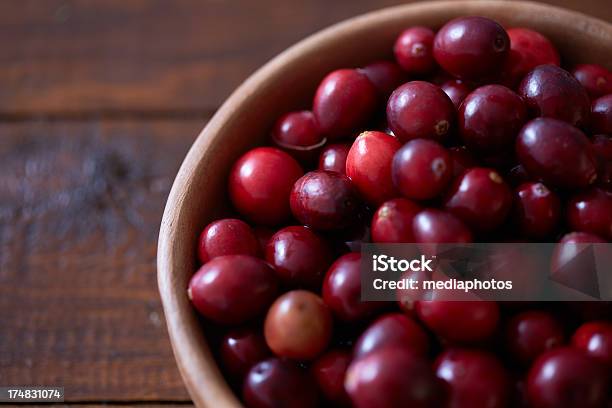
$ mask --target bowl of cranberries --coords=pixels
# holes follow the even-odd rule
[[[565,245],[612,242],[612,25],[571,11],[534,3],[457,1],[412,4],[378,11],[343,22],[307,38],[269,62],[236,90],[204,129],[187,156],[174,183],[162,221],[158,254],[158,281],[174,352],[186,385],[196,405],[208,407],[304,407],[331,406],[364,408],[409,407],[612,407],[612,308],[610,302],[361,301],[360,248],[363,243],[418,243],[524,242],[555,243],[559,261],[570,255]]]

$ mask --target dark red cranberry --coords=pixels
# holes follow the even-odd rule
[[[441,141],[446,139],[455,121],[455,108],[449,97],[439,87],[428,82],[420,81],[412,81],[401,86],[393,92],[387,103],[387,118],[388,124],[394,134],[400,141],[405,142],[417,138],[423,138]]]
[[[506,87],[499,85],[486,85],[475,90],[466,97],[459,110],[458,117],[459,130],[464,143],[471,149],[486,154],[494,154],[505,153],[512,150],[516,136],[528,118],[526,108],[521,97]]]
[[[451,156],[453,173],[452,179],[455,179],[463,174],[467,170],[473,167],[478,166],[476,160],[465,146],[455,146],[448,149]]]
[[[584,324],[577,329],[572,338],[572,345],[594,358],[607,364],[612,367],[612,323],[603,321],[589,322]]]
[[[351,180],[361,195],[367,202],[378,205],[387,200],[393,198],[396,194],[391,177],[391,163],[395,153],[401,147],[401,143],[394,137],[382,132],[374,131],[367,131],[358,136],[349,151],[346,163],[346,174]]]
[[[579,350],[564,347],[551,350],[539,357],[529,371],[527,379],[527,395],[531,406],[542,408],[557,408],[561,407],[576,408],[605,408],[609,402],[610,386],[610,374],[604,365]]]
[[[378,209],[372,218],[371,231],[371,237],[373,242],[382,243],[411,243],[415,241],[413,230],[413,220],[417,213],[421,210],[420,206],[409,200],[401,198],[397,198],[383,203]]]
[[[222,219],[210,223],[203,231],[199,237],[197,254],[200,261],[204,263],[217,256],[238,254],[249,255],[257,257],[261,254],[259,242],[250,226],[238,219]]]
[[[508,322],[506,329],[506,343],[509,351],[513,357],[523,364],[529,364],[541,354],[550,349],[564,344],[564,335],[563,328],[559,322],[550,314],[542,311],[527,311],[516,315]]]
[[[259,331],[249,328],[235,329],[227,333],[223,338],[220,350],[221,358],[223,366],[230,376],[240,380],[247,374],[251,367],[269,357],[271,353],[265,342],[263,335]]]
[[[603,188],[609,191],[612,191],[612,137],[605,135],[596,135],[592,137],[592,144],[598,164],[598,185]]]
[[[441,89],[447,94],[453,103],[456,109],[458,109],[465,98],[471,93],[472,89],[464,82],[460,80],[453,79],[445,82],[441,85]]]
[[[291,361],[272,358],[261,362],[250,369],[243,386],[243,395],[246,405],[250,408],[316,408],[318,400],[316,385],[311,377],[303,370]]]
[[[326,146],[320,153],[318,169],[323,170],[334,171],[342,174],[346,174],[346,161],[351,145],[347,143],[343,144],[334,144]]]
[[[493,333],[497,327],[499,319],[499,309],[496,302],[486,301],[419,301],[414,305],[418,317],[426,326],[436,334],[452,342],[478,342],[488,339]]]
[[[522,233],[529,237],[536,238],[544,238],[554,232],[557,227],[560,218],[561,206],[558,196],[547,188],[544,184],[537,182],[522,183],[515,191],[514,206],[516,220]]]
[[[592,148],[588,139],[579,129],[559,120],[548,118],[538,118],[527,123],[519,134],[516,143],[516,150],[519,161],[532,177],[541,179],[548,185],[562,188],[573,189],[587,187],[597,179],[597,163]]]
[[[453,174],[451,157],[447,149],[433,140],[421,139],[413,139],[400,148],[393,158],[392,171],[393,184],[402,195],[408,198],[419,200],[431,199],[442,193],[451,180]]]
[[[345,380],[345,387],[355,408],[398,408],[402,407],[421,408],[430,408],[439,407],[443,399],[441,384],[436,378],[428,361],[423,357],[410,352],[403,348],[384,348],[354,362],[349,366]]]
[[[592,104],[591,115],[591,127],[594,133],[606,134],[612,137],[612,93],[594,100]]]
[[[227,324],[239,324],[258,315],[266,309],[273,300],[277,292],[278,284],[275,272],[267,263],[260,259],[245,255],[228,255],[214,258],[200,268],[189,282],[188,295],[194,306],[202,315],[218,323]]]
[[[269,225],[275,225],[287,220],[291,216],[288,198],[295,181],[303,175],[303,171],[297,161],[288,154],[275,148],[267,147],[260,147],[249,151],[236,162],[231,171],[229,179],[229,192],[234,207],[243,215],[255,223]]]
[[[401,67],[408,73],[412,75],[422,75],[430,73],[435,68],[435,61],[433,55],[433,44],[435,33],[430,28],[417,26],[404,30],[397,38],[393,48],[396,60]]]
[[[550,64],[560,66],[560,60],[559,55],[553,44],[545,37],[541,34],[531,29],[518,27],[506,30],[510,40],[510,50],[503,69],[504,80],[509,86],[513,87],[519,84],[523,77],[539,65],[543,65]]]
[[[281,280],[290,286],[304,286],[314,288],[319,287],[328,268],[332,261],[332,255],[328,247],[328,243],[307,227],[299,226],[290,226],[282,229],[272,236],[266,248],[266,259],[275,269]]]
[[[512,194],[511,190],[495,170],[477,167],[466,171],[453,185],[449,191],[445,203],[446,208],[473,228],[482,231],[489,231],[498,227],[504,222],[512,206]]]
[[[384,348],[401,348],[419,355],[426,355],[429,349],[429,339],[427,334],[423,328],[414,320],[401,313],[390,313],[380,317],[371,324],[362,334],[355,345],[354,350],[355,358],[359,359]]]
[[[299,111],[288,113],[279,118],[272,131],[272,138],[275,143],[279,143],[281,147],[286,145],[293,146],[298,146],[305,147],[319,144],[324,138],[320,131],[314,115],[311,111]]]
[[[366,75],[354,69],[342,69],[331,72],[323,79],[316,92],[313,104],[313,111],[322,132],[330,139],[351,137],[354,133],[368,123],[375,111],[378,100],[378,94],[375,87]]]
[[[350,406],[350,401],[348,395],[344,387],[345,374],[352,359],[351,352],[344,350],[332,350],[324,354],[314,361],[311,367],[311,371],[320,391],[328,402],[341,406]]]
[[[500,408],[507,407],[511,392],[511,384],[509,376],[500,361],[490,353],[482,351],[461,349],[449,349],[441,354],[436,360],[434,367],[437,376],[447,384],[449,391],[447,406],[455,408]]]
[[[484,17],[476,16],[472,17],[462,17],[451,20],[442,27],[435,36],[434,45],[434,56],[439,65],[448,72],[458,78],[478,80],[494,76],[502,67],[510,47],[510,40],[504,28],[496,22]]]
[[[589,94],[591,98],[597,98],[607,94],[612,93],[612,73],[602,66],[597,64],[580,64],[576,66],[572,72],[573,75]]]
[[[382,97],[386,99],[399,85],[406,81],[406,75],[396,63],[389,61],[378,61],[367,65],[359,70],[361,72],[373,83]]]
[[[524,77],[519,87],[518,92],[525,100],[531,115],[558,119],[578,127],[583,127],[587,125],[590,112],[590,100],[585,90],[575,78],[568,72],[554,65],[542,65],[537,67]]]
[[[290,196],[290,205],[293,215],[303,224],[319,230],[331,230],[345,228],[353,223],[361,207],[357,192],[349,178],[342,174],[335,172],[318,170],[308,173],[296,181]]]
[[[471,232],[463,222],[450,213],[435,209],[425,209],[417,214],[413,221],[413,229],[416,242],[424,244],[447,243],[469,243],[473,240]]]
[[[573,230],[587,232],[598,235],[608,240],[612,240],[612,192],[594,188],[578,194],[570,200],[567,211],[568,223]]]
[[[271,350],[278,356],[299,360],[311,360],[325,350],[330,341],[332,329],[332,318],[329,310],[320,297],[311,292],[303,290],[295,290],[286,293],[279,297],[270,308],[266,317],[264,325],[264,333],[266,341]]]

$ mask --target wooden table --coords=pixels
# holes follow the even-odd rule
[[[2,0],[0,10],[0,385],[64,385],[67,404],[189,404],[189,400],[173,360],[156,286],[155,265],[157,233],[164,202],[179,164],[196,135],[227,95],[258,66],[295,41],[331,23],[356,14],[403,1],[389,0],[302,1],[158,0]],[[554,2],[612,20],[612,11],[605,0],[566,0]]]

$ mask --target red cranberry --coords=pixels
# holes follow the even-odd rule
[[[300,360],[308,360],[312,359],[324,351],[330,340],[332,328],[332,318],[328,308],[320,297],[311,292],[303,290],[295,290],[286,293],[278,298],[270,308],[266,317],[264,325],[264,333],[267,344],[277,356]]]
[[[445,204],[446,208],[473,228],[482,231],[489,231],[501,225],[506,218],[512,205],[512,195],[511,190],[496,171],[486,168],[472,168],[466,172],[456,181],[449,191]]]
[[[326,242],[309,228],[301,226],[290,226],[282,229],[272,236],[266,248],[266,259],[275,269],[282,281],[292,286],[318,287],[321,283],[324,275],[332,261],[332,255]]]
[[[561,207],[560,201],[557,195],[549,190],[544,184],[537,182],[528,182],[520,185],[515,191],[515,213],[521,232],[526,235],[533,238],[544,238],[554,232],[559,222]]]
[[[290,216],[290,211],[288,198],[295,181],[303,175],[303,171],[297,161],[283,151],[269,147],[260,147],[249,151],[237,161],[231,171],[229,182],[229,190],[231,199],[234,206],[241,214],[258,224],[275,225],[287,220]]]
[[[499,309],[497,303],[488,301],[416,301],[415,308],[418,317],[426,326],[436,334],[452,342],[476,342],[488,339],[497,327],[499,319]]]
[[[612,93],[612,74],[603,66],[596,64],[578,64],[571,73],[585,89],[592,98],[597,98],[606,94]]]
[[[249,255],[257,257],[261,254],[259,242],[252,229],[247,224],[240,220],[236,219],[221,219],[211,223],[204,229],[199,238],[197,255],[200,261],[204,263],[217,256],[238,254]]]
[[[400,34],[397,39],[393,48],[396,60],[403,69],[410,74],[415,75],[423,75],[431,72],[435,66],[435,61],[433,57],[433,43],[435,34],[430,28],[417,26],[406,29]]]
[[[401,146],[400,142],[395,138],[385,133],[374,131],[367,131],[358,136],[353,144],[348,154],[346,165],[346,174],[352,181],[361,195],[367,201],[374,204],[379,204],[395,196],[395,190],[391,178],[391,164],[394,154]]]
[[[223,365],[229,374],[235,378],[241,379],[247,374],[251,367],[269,357],[271,353],[266,344],[263,336],[259,331],[244,328],[232,330],[223,337],[220,352]]]
[[[421,139],[414,139],[405,144],[393,157],[392,170],[393,182],[401,194],[406,197],[418,200],[424,200],[436,197],[444,190],[450,181],[453,173],[451,156],[443,146],[433,140]]]
[[[523,77],[539,65],[543,65],[550,64],[560,66],[560,61],[559,54],[554,46],[548,39],[538,32],[525,28],[511,28],[507,30],[510,41],[510,50],[503,71],[508,84],[513,87],[519,83]]]
[[[257,258],[245,255],[229,255],[216,257],[201,267],[189,282],[188,295],[194,306],[202,315],[218,323],[227,324],[238,324],[256,316],[265,310],[273,300],[277,292],[278,284],[274,270],[265,262]]]
[[[513,148],[516,136],[528,118],[526,108],[521,97],[506,87],[499,85],[486,85],[475,90],[466,97],[459,110],[458,119],[460,133],[463,140],[469,148],[485,154],[495,154],[504,153]]]
[[[564,122],[549,118],[539,118],[528,122],[519,134],[516,143],[516,151],[520,162],[531,176],[542,179],[546,184],[558,187],[572,189],[586,187],[594,182],[597,176],[596,160],[588,139],[580,130]]]
[[[476,160],[465,146],[457,146],[449,148],[449,152],[451,156],[453,173],[452,179],[455,179],[463,174],[467,170],[473,167],[478,166]]]
[[[349,366],[345,380],[345,387],[355,408],[399,408],[403,407],[420,408],[440,407],[442,399],[440,382],[436,378],[427,360],[402,348],[386,348],[375,352],[361,359],[356,360]]]
[[[557,320],[549,313],[538,311],[527,311],[514,316],[508,323],[506,330],[506,342],[509,350],[513,357],[517,359],[523,364],[529,364],[541,354],[550,349],[564,344],[564,335],[563,328]]]
[[[317,89],[313,104],[313,111],[321,130],[328,138],[333,139],[352,136],[354,132],[366,125],[374,113],[378,100],[377,90],[370,80],[362,73],[354,69],[341,69],[332,72],[325,77]]]
[[[456,109],[458,109],[463,101],[470,93],[472,89],[462,81],[454,79],[445,82],[441,85],[441,89],[447,94],[453,103]]]
[[[441,142],[446,139],[455,121],[455,108],[449,97],[438,86],[422,81],[412,81],[401,86],[393,92],[387,103],[387,117],[388,123],[395,136],[401,141],[405,142],[417,138],[433,139]]]
[[[612,136],[612,93],[594,100],[592,104],[591,121],[591,128],[596,133],[606,134]]]
[[[462,17],[454,19],[444,25],[435,36],[434,45],[434,56],[439,65],[448,72],[458,78],[475,80],[490,77],[501,69],[510,48],[510,40],[504,28],[496,22],[487,18],[475,16],[476,17]]]
[[[361,72],[372,82],[377,89],[380,95],[386,99],[394,90],[406,80],[406,75],[396,63],[389,61],[378,61],[367,65],[359,70]]]
[[[351,146],[350,144],[333,144],[325,147],[320,154],[318,169],[323,170],[334,171],[342,174],[346,174],[346,162],[349,150],[350,150]]]
[[[311,371],[318,385],[319,389],[327,401],[342,406],[347,406],[351,404],[347,393],[344,387],[344,381],[345,375],[352,358],[350,351],[340,350],[333,350],[324,354],[315,361],[311,367]]]
[[[584,324],[577,329],[572,338],[572,342],[573,346],[583,351],[587,354],[611,366],[612,366],[612,323],[608,322],[600,321],[598,322],[589,322]]]
[[[609,191],[612,191],[612,137],[605,135],[596,135],[592,137],[592,145],[598,165],[598,175],[597,177],[599,186]]]
[[[413,221],[413,229],[416,242],[425,244],[446,243],[471,243],[473,239],[470,231],[463,222],[451,214],[447,212],[435,209],[425,209],[417,214]]]
[[[313,408],[317,406],[317,391],[315,383],[310,376],[291,361],[272,358],[253,366],[247,375],[243,388],[243,394],[246,405],[250,408]]]
[[[586,92],[577,80],[568,72],[554,65],[543,65],[537,67],[524,77],[519,87],[519,93],[525,100],[532,115],[552,118],[562,120],[574,126],[583,127],[587,124],[590,111],[590,101]]]
[[[592,408],[600,407],[605,408],[609,400],[610,389],[609,384],[609,373],[603,365],[580,351],[570,348],[558,348],[547,352],[538,358],[532,366],[527,377],[527,393],[530,404],[535,407],[542,408],[556,408],[561,407]]]
[[[323,138],[315,118],[311,111],[299,111],[288,113],[279,118],[272,131],[273,142],[278,143],[282,146],[286,145],[306,147],[318,144],[323,140]]]
[[[356,190],[348,177],[336,172],[318,170],[308,173],[296,181],[290,196],[290,202],[291,210],[296,218],[302,223],[315,229],[324,230],[342,229],[352,224],[360,209],[360,204]]]
[[[355,357],[359,359],[384,348],[401,348],[419,355],[426,355],[429,348],[429,339],[427,334],[423,328],[411,318],[399,313],[390,313],[380,317],[369,326],[362,334],[355,345],[354,352]]]
[[[456,349],[450,349],[441,354],[436,360],[434,367],[437,376],[447,384],[449,389],[448,407],[457,408],[496,408],[506,407],[511,394],[511,382],[503,366],[493,355],[483,351]]]
[[[373,242],[382,243],[411,243],[415,241],[412,227],[414,218],[421,208],[413,202],[407,199],[399,198],[384,202],[378,209],[372,218],[371,231],[371,237]]]
[[[587,232],[595,234],[612,241],[612,192],[599,189],[591,189],[574,196],[569,202],[567,211],[568,223],[573,230]]]

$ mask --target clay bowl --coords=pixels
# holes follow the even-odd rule
[[[444,1],[403,5],[374,12],[350,19],[319,32],[300,42],[270,61],[241,85],[222,106],[197,138],[182,165],[170,193],[162,220],[158,249],[158,282],[170,336],[180,371],[192,399],[199,407],[240,407],[240,402],[226,383],[208,347],[205,330],[186,296],[187,283],[195,270],[195,239],[205,225],[228,210],[226,181],[231,166],[240,155],[252,147],[267,143],[270,127],[278,116],[288,111],[309,106],[318,83],[328,71],[343,67],[356,67],[377,59],[389,58],[394,39],[402,29],[412,25],[423,25],[437,28],[450,19],[462,15],[483,15],[494,19],[507,26],[523,26],[536,29],[551,39],[558,48],[566,64],[577,62],[596,62],[612,68],[612,25],[579,13],[536,3],[522,2]]]

